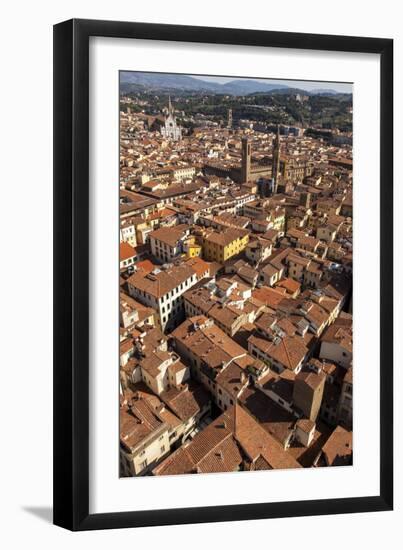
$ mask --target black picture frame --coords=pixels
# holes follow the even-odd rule
[[[85,530],[225,521],[392,510],[393,503],[393,158],[393,39],[366,38],[233,29],[88,20],[70,20],[54,26],[54,524],[72,530]],[[372,496],[335,499],[251,504],[97,514],[89,513],[89,274],[89,38],[93,36],[221,44],[368,53],[380,54],[381,61],[380,186],[381,239],[380,354],[380,493]]]

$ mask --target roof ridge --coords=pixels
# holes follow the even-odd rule
[[[226,436],[216,443],[216,445],[209,450],[199,462],[207,457],[211,455],[216,448],[224,442],[230,437],[232,437],[232,431],[228,431],[228,432],[226,435]],[[228,428],[226,428],[224,429],[228,430]]]
[[[287,347],[285,343],[285,339],[282,338],[282,342],[286,353],[289,364],[289,365],[292,369],[291,359],[290,355],[289,355]]]

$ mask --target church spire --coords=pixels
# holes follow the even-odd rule
[[[181,140],[182,138],[182,131],[181,127],[177,125],[171,100],[170,95],[168,98],[168,114],[165,118],[165,124],[161,128],[161,133],[166,139]]]

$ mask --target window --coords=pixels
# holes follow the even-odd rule
[[[140,465],[142,469],[146,468],[147,466],[147,459],[145,459]]]
[[[164,445],[160,447],[162,448],[160,449],[162,454],[165,452],[165,446]]]

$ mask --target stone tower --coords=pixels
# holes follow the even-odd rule
[[[300,195],[299,200],[299,204],[305,207],[305,208],[309,208],[310,207],[311,193],[307,192],[302,192]]]
[[[247,137],[243,137],[242,140],[242,150],[241,173],[241,182],[244,183],[248,182],[250,179],[251,157],[251,145]]]
[[[308,418],[312,421],[315,422],[320,410],[325,384],[326,377],[323,373],[317,374],[313,372],[300,372],[295,378],[293,390],[293,401],[295,406],[302,411],[306,418]]]
[[[280,132],[279,125],[277,125],[277,130],[276,137],[274,141],[273,149],[272,162],[272,170],[273,188],[273,192],[277,194],[278,183],[280,172]]]
[[[232,108],[228,109],[227,126],[228,129],[231,129],[232,127],[233,122],[232,119]]]

